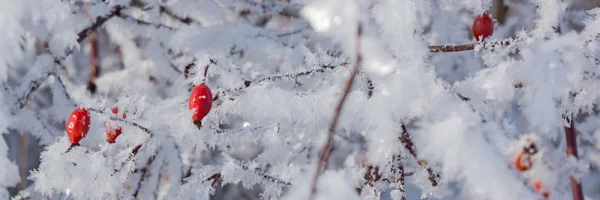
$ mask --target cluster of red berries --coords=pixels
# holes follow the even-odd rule
[[[78,145],[81,140],[86,136],[89,130],[91,122],[90,114],[86,108],[81,107],[74,110],[69,117],[66,124],[66,131],[72,145]],[[210,89],[203,83],[195,87],[192,91],[189,100],[189,110],[193,111],[192,121],[199,126],[201,120],[210,112],[212,104],[212,94]],[[112,125],[105,123],[107,139],[108,143],[114,143],[119,135],[121,135],[122,131],[121,127]],[[119,109],[116,107],[112,109],[112,114],[118,115]],[[126,119],[126,114],[124,111],[119,118]]]
[[[532,142],[531,138],[526,138],[526,141],[530,143],[529,146],[523,148],[523,150],[517,154],[511,162],[512,166],[519,172],[525,172],[531,169],[533,165],[531,158],[538,153],[536,145]],[[537,179],[532,182],[532,187],[540,194],[547,199],[549,197],[550,193],[547,188],[543,185],[541,180]]]

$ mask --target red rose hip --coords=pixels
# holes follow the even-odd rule
[[[107,141],[110,143],[115,143],[115,142],[117,138],[122,132],[121,126],[111,125],[109,123],[105,123],[106,134],[107,136]],[[112,109],[112,113],[116,115],[118,115],[119,109],[116,107]],[[119,118],[126,119],[126,115],[124,112]]]
[[[197,126],[199,126],[200,122],[210,111],[212,104],[212,94],[210,89],[203,83],[194,87],[191,93],[189,100],[189,110],[193,111],[192,119]]]
[[[484,13],[481,15],[476,17],[472,25],[472,33],[476,40],[480,42],[489,37],[493,34],[494,25],[493,21],[490,16],[486,13]]]
[[[72,145],[76,145],[79,144],[80,140],[84,138],[87,134],[89,130],[90,126],[90,117],[89,113],[86,108],[81,107],[74,110],[69,117],[66,124],[66,129],[67,133]]]

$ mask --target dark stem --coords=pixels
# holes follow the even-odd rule
[[[153,137],[153,134],[151,130],[135,122],[129,121],[125,119],[120,118],[111,114],[109,116],[111,120],[117,121],[131,125],[145,132],[151,136],[149,137]],[[104,111],[94,108],[86,108],[90,111],[100,114],[105,115],[109,115],[104,112]]]
[[[151,166],[155,159],[155,156],[152,156],[147,162],[145,166],[140,170],[141,174],[140,181],[139,179],[138,185],[135,192],[134,192],[133,196],[136,200],[137,199],[139,192],[141,188],[142,184],[145,180],[148,175],[149,177],[149,173],[148,170],[149,166]]]
[[[568,156],[572,156],[577,159],[578,159],[577,145],[576,138],[576,133],[574,123],[574,117],[572,114],[570,118],[565,117],[565,120],[568,120],[569,126],[565,126],[565,136],[567,147],[567,154]],[[573,200],[582,200],[584,199],[581,185],[572,175],[568,178],[570,179],[573,197]]]
[[[360,46],[361,28],[359,23],[357,32],[355,52],[356,58],[356,63],[355,63],[350,76],[347,81],[341,98],[338,103],[335,109],[333,118],[328,130],[328,135],[325,143],[321,149],[319,154],[319,158],[317,164],[317,168],[314,175],[311,187],[311,199],[315,199],[316,190],[318,179],[323,170],[323,163],[327,163],[332,146],[332,139],[334,135],[337,126],[338,120],[340,116],[345,102],[356,77],[360,68],[361,62]]]
[[[96,93],[96,86],[95,82],[99,74],[98,52],[98,45],[96,37],[96,34],[92,32],[89,36],[88,41],[90,45],[90,79],[88,82],[87,88],[88,90],[92,95]]]
[[[401,200],[406,200],[405,187],[405,181],[404,166],[400,161],[398,158],[398,178],[396,182],[397,185],[395,189],[400,191],[402,194]]]
[[[120,165],[120,169],[113,169],[113,174],[110,175],[112,176],[114,175],[127,164],[127,162],[131,161],[136,156],[139,151],[139,150],[142,146],[142,144],[138,144],[140,145],[137,145],[133,148],[131,153],[126,160],[121,163]]]
[[[71,149],[75,147],[80,146],[80,144],[78,143],[71,143],[71,144],[67,150],[64,152],[66,153],[70,152]]]
[[[116,6],[113,11],[106,16],[100,16],[97,18],[95,23],[94,23],[89,27],[79,32],[77,42],[80,43],[84,41],[88,36],[110,19],[115,16],[120,15],[122,8],[121,6]]]
[[[430,181],[432,186],[437,186],[438,184],[436,178],[441,176],[438,174],[433,172],[433,169],[429,166],[425,160],[420,160],[417,155],[416,148],[406,128],[405,124],[400,125],[402,129],[402,133],[400,138],[399,139],[405,146],[405,147],[409,152],[417,161],[421,167],[426,168],[426,169],[428,173],[428,178]]]
[[[439,45],[429,46],[429,51],[432,52],[453,52],[462,51],[473,50],[478,44],[478,43],[474,43],[472,44],[452,45]],[[484,48],[494,48],[497,46],[506,46],[510,45],[512,40],[506,39],[508,40],[504,40],[493,42],[487,42],[479,43],[483,49]]]

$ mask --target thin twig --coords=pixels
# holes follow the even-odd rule
[[[200,23],[196,21],[189,17],[185,17],[185,18],[178,16],[175,14],[169,9],[163,6],[160,6],[159,8],[159,12],[168,16],[182,23],[189,25],[194,22],[200,24]]]
[[[258,78],[252,80],[248,80],[244,81],[243,85],[238,87],[227,89],[216,93],[215,98],[214,96],[213,101],[216,101],[219,97],[219,93],[225,94],[227,92],[238,91],[249,87],[254,84],[262,82],[280,80],[285,78],[296,79],[296,78],[306,76],[317,73],[323,73],[327,72],[332,69],[336,68],[336,66],[330,65],[325,65],[320,68],[318,68],[309,70],[295,73],[276,75],[268,77]]]
[[[78,37],[77,42],[80,43],[84,41],[89,35],[102,25],[111,18],[119,13],[123,7],[117,6],[113,11],[106,16],[101,16],[97,18],[95,23],[93,23],[90,27],[86,28],[78,33]],[[39,80],[34,80],[30,82],[30,89],[21,97],[17,101],[19,109],[23,109],[25,105],[26,105],[30,95],[37,90],[43,81]],[[55,56],[54,61],[57,64],[62,65],[61,63],[64,58],[56,57]],[[73,52],[68,50],[65,56],[66,57]],[[43,74],[45,78],[54,73]]]
[[[96,37],[96,33],[92,32],[89,36],[88,41],[90,45],[90,79],[88,82],[87,88],[88,90],[92,95],[96,93],[96,86],[95,82],[100,72],[99,73],[98,52],[98,45]]]
[[[494,48],[497,46],[506,46],[510,45],[513,40],[507,39],[508,40],[503,40],[494,42],[474,43],[470,44],[454,45],[437,45],[429,46],[429,51],[432,52],[454,52],[461,51],[474,50],[477,45],[481,45],[482,48]]]
[[[398,176],[396,182],[396,186],[395,190],[397,190],[401,192],[401,200],[406,200],[405,187],[405,179],[404,166],[401,162],[400,158],[398,158],[398,170],[397,168]]]
[[[361,62],[360,46],[361,28],[360,24],[359,24],[357,32],[355,52],[356,58],[356,62],[352,70],[351,74],[346,83],[342,96],[337,105],[334,112],[334,116],[328,130],[328,135],[325,143],[321,149],[319,154],[319,158],[317,164],[317,168],[314,175],[311,187],[311,199],[315,199],[316,189],[317,185],[319,176],[322,172],[323,167],[323,163],[327,163],[327,159],[329,158],[330,150],[332,146],[332,139],[334,135],[335,131],[337,127],[338,120],[340,116],[345,102],[356,77],[360,68]]]
[[[141,174],[140,181],[139,179],[138,185],[133,195],[134,198],[137,199],[139,192],[141,188],[141,186],[147,176],[149,176],[148,173],[148,167],[151,166],[154,161],[156,156],[152,155],[148,160],[145,166],[140,170]]]
[[[27,186],[28,163],[29,149],[29,134],[25,132],[21,137],[20,140],[19,164],[19,172],[21,179],[21,180],[17,185],[17,190],[22,190],[26,188]]]
[[[120,169],[113,169],[113,174],[111,176],[115,174],[127,164],[127,162],[131,161],[136,156],[139,151],[139,150],[142,146],[142,144],[138,144],[132,149],[131,153],[127,158],[127,159],[120,164]]]
[[[438,184],[436,178],[441,176],[438,174],[434,173],[432,167],[428,166],[427,162],[418,158],[416,150],[416,147],[413,142],[409,135],[407,130],[405,124],[400,125],[402,129],[402,133],[400,138],[399,139],[405,146],[405,147],[409,152],[417,161],[419,165],[426,169],[428,173],[428,178],[430,181],[432,186],[437,186]]]
[[[260,169],[256,168],[251,172],[263,178],[264,179],[278,184],[290,186],[292,185],[291,183],[269,175],[263,173]],[[239,161],[234,162],[243,170],[248,171],[250,171],[250,168],[248,166],[244,165]],[[214,178],[218,176],[218,178],[217,179],[222,177],[222,174],[218,173],[215,173],[205,181],[208,181],[212,179],[210,178]],[[189,168],[187,172],[184,178],[184,179],[191,176],[192,175],[191,168],[191,167]],[[182,184],[187,182],[182,179]],[[213,186],[216,181],[216,179],[214,183],[213,181]]]
[[[568,156],[572,156],[576,159],[578,159],[577,144],[576,139],[576,135],[574,123],[574,117],[572,114],[570,118],[565,117],[565,119],[569,124],[569,126],[565,126],[565,136],[567,147],[567,154]],[[572,174],[569,178],[570,179],[573,197],[573,200],[582,200],[584,199],[582,190],[581,185],[575,178]]]
[[[101,114],[106,116],[107,114],[110,118],[110,120],[117,121],[133,126],[145,132],[151,136],[149,137],[153,137],[153,133],[150,129],[143,126],[135,122],[129,121],[130,120],[120,118],[111,114],[110,115],[99,109],[93,108],[86,108],[89,110],[96,113]]]
[[[97,17],[96,22],[94,23],[89,27],[79,32],[77,42],[80,43],[84,41],[89,35],[101,26],[107,21],[113,17],[119,15],[121,11],[122,7],[120,6],[116,6],[113,11],[112,11],[106,16],[101,16]]]
[[[163,24],[159,24],[145,21],[132,17],[132,16],[121,13],[119,13],[118,17],[123,19],[139,24],[137,25],[150,26],[157,28],[155,29],[164,28],[173,31],[177,30],[177,28],[171,27]]]

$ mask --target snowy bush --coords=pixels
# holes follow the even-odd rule
[[[219,0],[28,0],[18,1],[0,0],[0,26],[4,33],[0,38],[0,127],[3,135],[32,135],[43,148],[39,166],[25,177],[33,183],[12,196],[8,190],[21,181],[23,169],[8,157],[10,140],[0,139],[0,199],[396,199],[436,198],[453,199],[584,199],[599,198],[600,120],[596,106],[600,96],[600,9],[581,10],[572,8],[577,1],[545,0],[520,1],[516,0]],[[472,21],[485,12],[491,13],[495,21],[492,35],[479,42],[472,35]],[[73,133],[70,113],[84,107],[89,113],[89,131]],[[201,83],[210,88],[211,94],[191,95]],[[106,134],[118,128],[122,132],[113,143]],[[211,110],[197,120],[192,120],[193,113],[201,109]],[[72,139],[73,134],[85,136],[81,141]],[[190,98],[205,102],[189,105]]]

